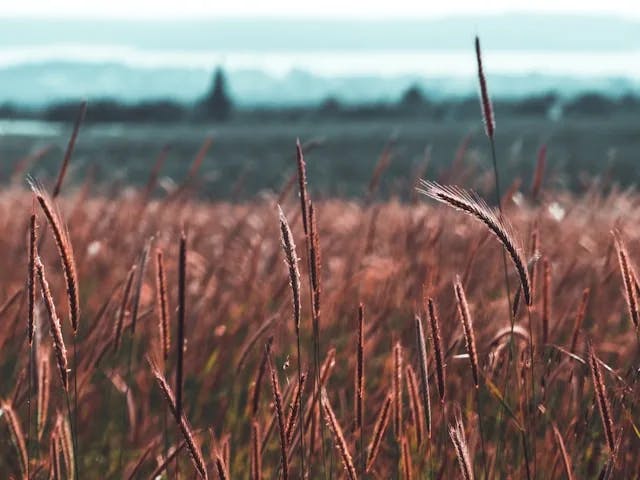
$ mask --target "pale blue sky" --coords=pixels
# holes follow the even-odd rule
[[[15,17],[153,19],[244,17],[308,17],[341,18],[387,18],[391,17],[408,18],[422,17],[427,18],[458,15],[496,14],[510,12],[597,14],[607,14],[625,17],[640,18],[640,0],[608,0],[604,1],[582,0],[461,0],[435,1],[399,0],[390,1],[340,0],[325,0],[317,2],[302,2],[298,0],[238,0],[234,1],[208,0],[110,0],[106,1],[84,0],[21,0],[0,2],[0,17]]]

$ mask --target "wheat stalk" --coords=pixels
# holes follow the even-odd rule
[[[321,253],[319,241],[319,237],[316,212],[314,205],[310,200],[309,205],[309,238],[310,276],[312,293],[313,321],[316,329],[319,329],[321,290]]]
[[[252,425],[251,438],[251,480],[261,480],[262,476],[262,469],[261,446],[260,444],[261,440],[260,426],[257,421],[253,421]]]
[[[205,463],[200,450],[195,441],[192,430],[184,414],[177,409],[177,403],[169,385],[155,363],[149,360],[152,372],[160,388],[172,414],[181,431],[183,437],[185,441],[194,465],[201,478],[208,479],[207,475]]]
[[[304,431],[308,430],[312,418],[312,414],[320,398],[321,388],[325,386],[335,366],[336,352],[335,348],[331,348],[328,352],[321,366],[319,374],[318,389],[315,391],[310,403],[310,407],[307,409],[306,418],[304,426]]]
[[[439,395],[441,403],[444,403],[445,397],[445,374],[446,364],[444,363],[444,359],[438,314],[435,303],[432,298],[428,298],[427,303],[427,311],[429,319],[432,340],[434,347],[434,355],[436,366],[436,375]]]
[[[458,312],[463,328],[467,349],[469,356],[475,388],[479,388],[479,366],[478,357],[475,340],[475,336],[466,296],[458,275],[454,283],[454,287],[457,303]]]
[[[185,342],[185,328],[186,306],[186,260],[187,253],[186,236],[183,231],[180,236],[179,247],[178,296],[178,317],[177,352],[176,375],[176,418],[181,418],[182,414],[183,370],[183,365]]]
[[[473,480],[474,476],[466,439],[463,423],[460,417],[456,416],[455,425],[449,425],[449,435],[454,445],[456,454],[463,479],[466,480]]]
[[[158,249],[156,253],[156,291],[159,326],[162,355],[165,362],[168,358],[170,350],[170,341],[171,335],[169,321],[169,308],[167,290],[167,284],[162,250]]]
[[[411,460],[407,438],[403,435],[401,443],[401,454],[402,464],[404,476],[404,480],[411,480],[413,476],[412,473],[412,469]]]
[[[482,222],[499,240],[509,255],[518,274],[526,303],[529,307],[532,303],[531,286],[524,256],[510,225],[503,216],[498,216],[483,200],[473,193],[456,186],[442,186],[437,183],[422,180],[419,191],[429,197],[446,204],[471,216]]]
[[[60,322],[56,312],[55,307],[48,283],[45,276],[44,267],[38,256],[35,261],[37,274],[39,281],[45,306],[47,311],[50,323],[50,330],[56,354],[56,358],[61,379],[64,390],[68,390],[68,363],[66,349],[62,333]]]
[[[411,417],[411,422],[415,429],[416,439],[417,446],[421,446],[423,442],[423,427],[422,418],[424,413],[418,392],[416,374],[409,363],[406,367],[407,384],[409,393],[409,401]],[[428,435],[430,435],[430,428],[428,428]]]
[[[272,316],[264,321],[255,331],[243,346],[239,355],[239,359],[236,365],[238,370],[242,369],[247,359],[252,348],[257,342],[260,338],[272,325],[277,316]]]
[[[552,423],[552,427],[556,443],[560,451],[567,478],[567,480],[574,480],[574,476],[572,470],[570,458],[567,452],[564,441],[560,432],[558,428],[555,423]]]
[[[225,463],[219,453],[216,453],[215,460],[215,464],[217,473],[220,480],[228,480],[229,478],[229,474],[227,473],[227,469]]]
[[[296,249],[292,233],[286,218],[280,206],[278,206],[281,240],[286,259],[286,263],[288,267],[289,273],[290,286],[292,290],[293,300],[294,322],[297,334],[299,337],[301,310],[300,291],[300,276],[298,266],[298,258],[296,254]]]
[[[49,351],[43,347],[38,368],[38,380],[37,403],[37,415],[36,419],[37,429],[37,436],[38,440],[41,440],[44,432],[46,422],[49,403],[50,391],[50,366]]]
[[[268,364],[270,374],[272,390],[274,398],[276,413],[280,435],[281,464],[282,476],[283,480],[288,480],[287,444],[285,426],[285,422],[282,404],[282,397],[276,372],[271,361],[269,359]]]
[[[78,284],[76,266],[71,243],[68,232],[61,219],[60,214],[52,200],[41,185],[35,179],[28,177],[29,184],[47,219],[52,229],[62,264],[66,285],[70,316],[70,321],[75,335],[78,331],[80,314]]]
[[[488,90],[483,68],[480,44],[479,38],[476,35],[475,40],[475,47],[479,82],[480,88],[481,105],[482,109],[485,127],[485,132],[490,139],[493,139],[495,130],[495,119],[493,114],[493,110],[490,98],[488,92]]]
[[[304,419],[303,390],[304,382],[303,378],[301,352],[300,324],[301,316],[301,288],[300,275],[298,267],[298,259],[292,232],[282,209],[278,206],[281,240],[289,273],[289,280],[292,293],[293,313],[297,345],[297,359],[298,381],[299,388],[296,397],[298,404],[295,408],[295,411],[300,410],[300,414]],[[301,472],[305,472],[304,463],[304,436],[302,428],[302,422],[300,422],[300,439],[301,443],[300,448]],[[291,433],[287,431],[287,444],[291,441]],[[292,415],[290,419],[295,423],[295,417]]]
[[[36,290],[36,276],[35,259],[37,255],[37,226],[35,213],[30,215],[29,230],[28,255],[28,279],[27,283],[28,293],[28,335],[29,345],[32,344],[34,332],[35,314]]]
[[[62,185],[75,145],[79,131],[80,126],[85,117],[87,106],[87,101],[83,100],[80,105],[79,110],[74,125],[73,131],[68,143],[58,176],[54,187],[52,196],[55,198],[59,195]]]
[[[63,418],[62,414],[58,414],[56,426],[58,440],[67,472],[69,479],[74,477],[75,464],[73,442],[68,422]]]
[[[589,362],[596,399],[609,449],[612,455],[615,450],[615,444],[614,427],[608,398],[606,394],[606,390],[599,362],[597,358],[590,340],[588,343],[588,350]]]
[[[26,478],[28,470],[28,458],[25,438],[17,416],[11,405],[7,402],[4,402],[0,407],[0,414],[5,417],[11,436],[12,442],[13,442],[17,452],[21,471],[24,478]]]
[[[37,254],[37,231],[36,216],[33,212],[30,217],[29,228],[28,253],[28,276],[27,281],[28,303],[28,324],[27,328],[28,334],[28,341],[30,349],[29,356],[29,373],[27,407],[28,411],[27,420],[27,464],[26,477],[30,478],[29,460],[29,456],[31,433],[31,409],[32,387],[32,374],[33,364],[37,358],[37,350],[34,350],[33,341],[35,321],[36,283],[36,277],[35,258]]]
[[[114,351],[117,352],[120,346],[125,317],[127,312],[134,276],[137,268],[134,264],[129,271],[123,289],[123,294],[116,323],[114,329]]]
[[[307,374],[303,371],[295,388],[292,401],[289,407],[289,413],[286,422],[286,437],[287,445],[290,445],[293,437],[293,430],[298,419],[300,411],[300,407],[302,400],[302,396],[306,383]]]
[[[363,430],[364,418],[364,397],[365,393],[364,376],[364,320],[365,310],[364,306],[361,302],[358,309],[358,325],[357,344],[354,397],[355,401],[354,410],[354,414],[355,418],[354,427],[359,436],[359,454],[362,471],[367,466],[362,463],[365,461],[364,452],[364,434]]]
[[[427,428],[427,433],[430,438],[431,434],[431,405],[428,378],[428,370],[426,344],[425,340],[424,331],[421,318],[417,315],[415,317],[416,334],[418,345],[419,359],[420,375],[421,379],[420,390],[422,402],[425,414],[425,420]]]
[[[539,148],[538,152],[535,171],[531,186],[531,197],[534,201],[538,198],[542,186],[543,180],[546,161],[547,150],[547,146],[544,144]]]
[[[304,234],[308,236],[308,215],[307,210],[309,202],[307,188],[306,167],[302,147],[299,139],[296,139],[296,157],[298,177],[300,201]]]
[[[186,445],[186,441],[183,440],[182,442],[171,450],[169,452],[164,459],[153,472],[149,477],[151,479],[156,479],[163,471],[167,470],[167,466],[173,461]]]
[[[357,476],[353,461],[348,449],[348,447],[341,428],[336,418],[328,398],[325,388],[323,387],[322,389],[320,402],[326,421],[333,436],[336,447],[340,454],[342,461],[344,467],[350,480],[356,480]]]
[[[393,352],[394,366],[394,371],[392,379],[392,386],[394,398],[394,432],[398,441],[399,441],[402,435],[403,417],[402,418],[403,402],[403,397],[402,393],[403,389],[402,374],[403,365],[402,348],[400,342],[396,342]]]
[[[583,290],[582,298],[575,317],[574,327],[572,335],[570,350],[571,353],[575,353],[576,348],[581,327],[586,314],[590,294],[590,290],[588,287]]]
[[[640,327],[640,314],[638,304],[638,299],[633,280],[633,274],[626,248],[620,232],[614,230],[613,233],[615,246],[617,253],[625,291],[625,296],[630,316],[637,331]]]
[[[270,421],[266,430],[263,434],[261,441],[261,452],[264,453],[268,446],[268,441],[276,427],[278,420],[275,401],[271,401],[269,406]],[[289,401],[294,389],[294,382],[289,382],[281,395],[282,399],[282,405]],[[290,461],[293,450],[292,448],[288,448],[288,461]],[[294,432],[294,440],[292,445],[295,445],[298,438]]]
[[[254,387],[251,404],[251,416],[255,417],[258,411],[261,389],[262,378],[263,378],[267,368],[267,364],[269,359],[271,348],[273,341],[273,336],[268,338],[259,367],[257,371],[256,379],[254,385]]]
[[[59,439],[55,431],[50,438],[50,448],[49,452],[50,460],[50,477],[54,480],[62,480],[62,467],[60,463],[60,452],[61,448],[59,444]]]
[[[152,239],[151,237],[145,244],[139,259],[138,266],[138,273],[135,287],[132,298],[131,317],[131,329],[133,335],[135,333],[140,303],[140,299],[145,273],[148,255],[153,237]]]
[[[389,421],[392,399],[394,398],[391,392],[386,397],[377,417],[374,428],[371,442],[368,447],[368,452],[366,464],[366,473],[370,472],[376,459],[381,443]]]
[[[537,274],[537,268],[539,253],[539,244],[540,238],[538,221],[534,220],[532,230],[530,236],[530,254],[532,259],[535,259],[535,261],[530,262],[530,275],[531,293],[532,297],[535,297],[535,293]]]
[[[358,328],[357,345],[356,364],[355,387],[355,429],[361,429],[363,425],[364,391],[364,306],[361,302],[358,309]]]
[[[542,334],[542,344],[548,344],[549,327],[551,312],[551,266],[549,260],[545,257],[543,261],[543,286],[542,297],[543,301],[542,324],[543,331]]]

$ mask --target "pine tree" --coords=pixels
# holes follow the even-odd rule
[[[204,116],[207,118],[219,121],[223,121],[228,119],[231,113],[232,107],[232,103],[227,91],[226,78],[222,69],[218,66],[214,73],[211,86],[201,105]]]

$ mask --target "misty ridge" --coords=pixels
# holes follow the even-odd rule
[[[634,67],[640,48],[640,23],[612,17],[510,14],[497,16],[377,21],[269,19],[247,20],[156,21],[1,19],[0,76],[0,114],[5,118],[31,116],[66,120],[64,106],[85,98],[106,108],[113,119],[126,119],[128,109],[146,110],[151,118],[183,118],[200,103],[212,86],[212,71],[221,67],[224,74],[225,91],[235,110],[276,109],[313,109],[333,113],[370,106],[366,113],[388,113],[390,105],[430,107],[429,111],[442,118],[472,99],[475,103],[476,85],[471,60],[471,39],[476,32],[481,32],[488,52],[495,52],[495,57],[489,57],[490,76],[494,98],[513,104],[516,111],[534,109],[536,114],[552,114],[577,102],[591,105],[589,95],[608,99],[598,99],[601,111],[635,107],[640,84],[640,70]]]

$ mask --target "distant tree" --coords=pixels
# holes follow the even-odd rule
[[[579,115],[601,115],[613,113],[617,106],[616,101],[613,99],[603,94],[597,93],[585,93],[575,99],[566,106],[566,111],[568,114]]]
[[[552,92],[547,94],[530,96],[523,99],[513,101],[512,106],[511,104],[512,113],[521,115],[540,116],[544,116],[548,114],[551,109],[558,101],[558,96]]]
[[[413,107],[425,105],[426,101],[424,94],[422,90],[419,86],[414,84],[407,89],[404,93],[401,99],[400,104],[405,107]]]
[[[319,111],[324,114],[332,114],[339,113],[342,109],[342,105],[339,99],[333,96],[330,96],[323,100],[319,107]]]
[[[207,118],[219,121],[223,121],[228,119],[231,113],[232,107],[232,103],[227,91],[226,77],[222,69],[218,66],[214,72],[212,84],[210,88],[200,105],[203,115]]]

